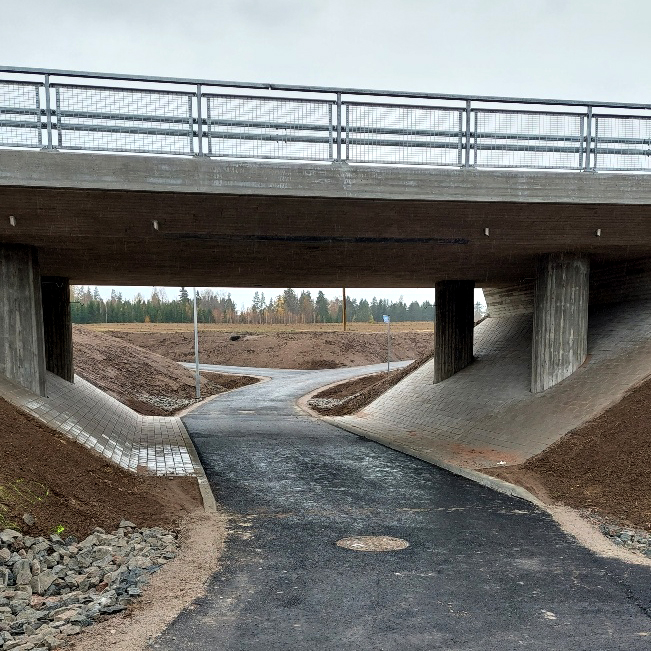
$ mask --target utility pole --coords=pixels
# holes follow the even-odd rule
[[[343,330],[346,331],[346,291],[344,287],[343,290]]]
[[[196,287],[193,287],[193,301],[194,323],[194,335],[195,357],[195,376],[196,396],[197,400],[201,398],[200,378],[199,363],[198,333],[198,324],[197,301],[197,296]]]

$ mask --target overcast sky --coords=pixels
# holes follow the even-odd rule
[[[651,18],[650,0],[423,0],[214,0],[205,4],[165,0],[60,0],[56,3],[34,0],[26,4],[12,0],[0,0],[0,63],[10,65],[261,82],[270,82],[488,95],[624,101],[651,103],[648,68]],[[425,300],[431,292],[403,290],[406,299]]]

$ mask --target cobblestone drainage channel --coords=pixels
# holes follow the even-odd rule
[[[355,536],[342,539],[336,542],[337,546],[354,551],[379,552],[401,550],[407,548],[410,544],[405,540],[398,538],[386,536]]]

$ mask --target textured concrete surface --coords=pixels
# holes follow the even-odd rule
[[[0,377],[6,377],[20,385],[42,396],[45,391],[45,350],[40,275],[37,250],[33,247],[4,245],[0,242]]]
[[[458,466],[473,468],[493,466],[500,462],[517,463],[543,450],[563,435],[619,400],[627,390],[651,374],[651,303],[629,303],[595,308],[590,311],[587,361],[573,375],[554,387],[540,394],[530,393],[532,316],[528,315],[487,319],[475,328],[475,362],[444,382],[433,385],[433,363],[428,363],[398,384],[358,414],[329,420],[362,435],[407,450],[413,450],[420,458],[437,459]]]
[[[589,274],[589,257],[574,253],[543,254],[538,265],[534,296],[531,391],[536,394],[554,386],[575,372],[584,363],[587,353]]]
[[[231,529],[221,569],[207,584],[207,594],[193,603],[151,646],[164,651],[366,651],[442,650],[451,651],[513,651],[517,649],[585,651],[599,649],[635,651],[649,648],[651,594],[649,569],[599,559],[575,543],[545,514],[529,504],[499,494],[324,423],[296,410],[295,399],[314,385],[315,374],[289,383],[290,372],[273,380],[219,396],[183,417],[219,502],[232,514]],[[411,545],[403,551],[364,553],[342,549],[334,544],[341,538],[359,535],[385,535],[404,539]]]

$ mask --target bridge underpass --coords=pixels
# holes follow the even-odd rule
[[[527,291],[533,315],[531,390],[540,393],[575,372],[587,355],[588,304],[649,298],[647,262],[651,257],[650,193],[646,139],[649,107],[611,103],[431,95],[146,78],[7,68],[0,82],[5,116],[0,130],[0,301],[3,324],[0,374],[37,393],[43,393],[45,368],[72,381],[72,354],[67,284],[169,284],[235,286],[273,285],[431,287],[438,290],[435,381],[443,381],[472,362],[472,287],[487,288],[489,308],[516,314]],[[236,94],[219,94],[226,85]]]

